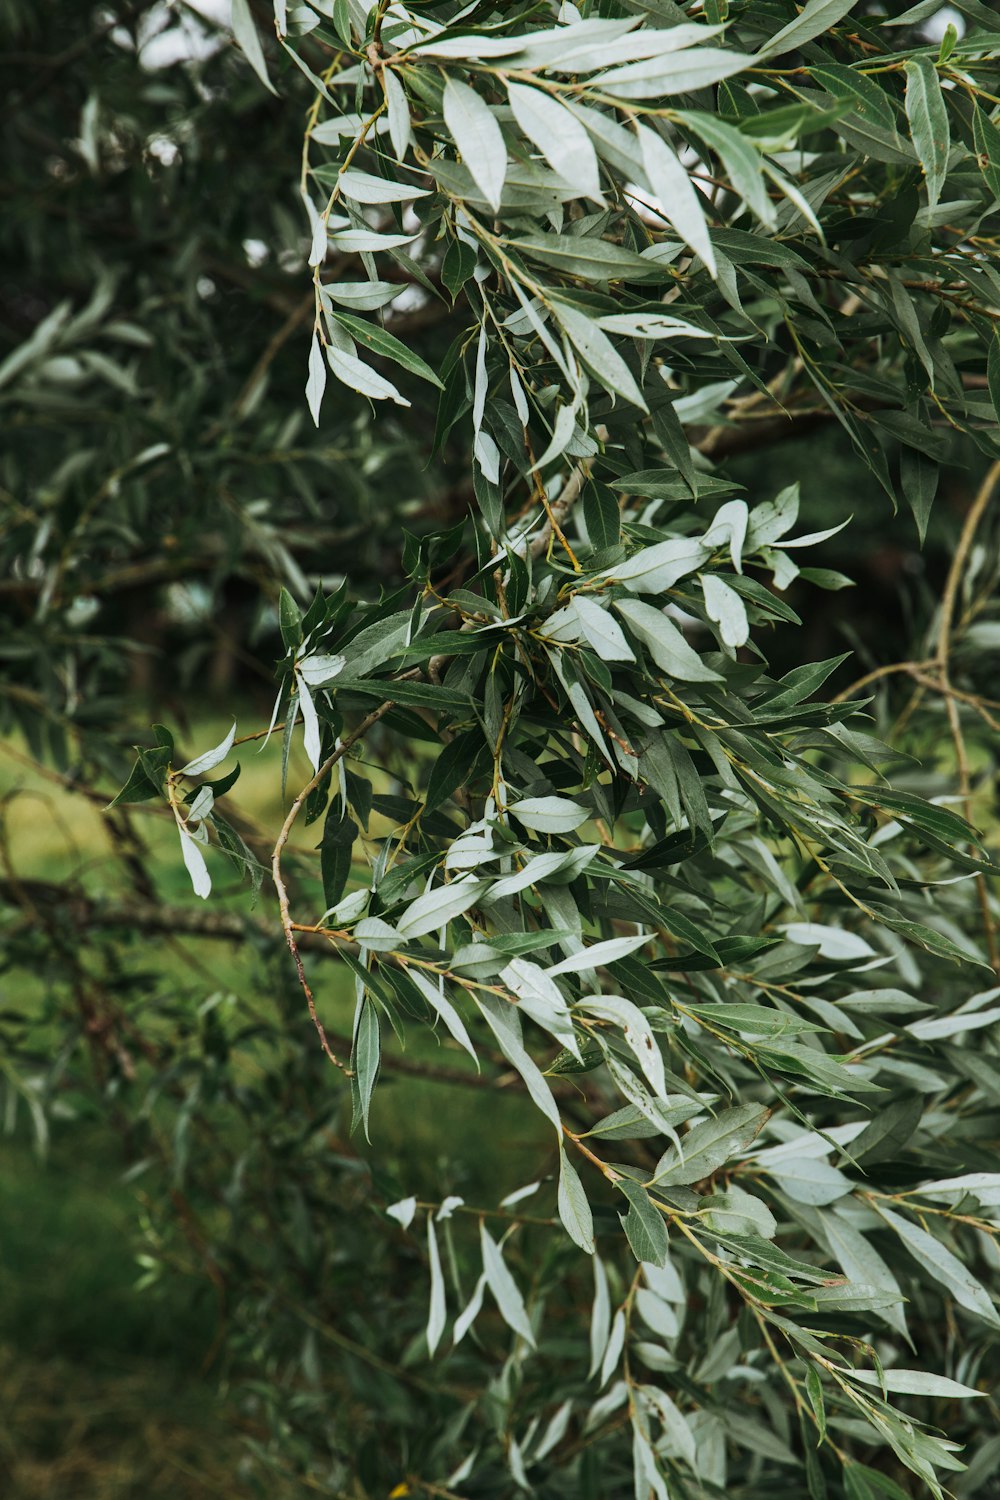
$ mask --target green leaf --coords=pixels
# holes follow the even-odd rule
[[[810,1364],[806,1372],[806,1388],[809,1401],[816,1418],[818,1439],[819,1443],[823,1443],[826,1433],[826,1413],[822,1385],[821,1381],[815,1366]]]
[[[361,311],[372,311],[380,309],[399,295],[403,289],[400,284],[380,281],[364,282],[337,281],[323,286],[322,297],[325,305],[335,302],[347,307]]]
[[[921,56],[909,59],[905,64],[906,82],[905,106],[913,143],[925,174],[929,202],[932,209],[938,203],[947,173],[950,139],[947,109],[936,69],[930,59]]]
[[[574,114],[555,96],[534,87],[508,81],[507,86],[511,108],[518,125],[524,134],[544,155],[555,172],[585,197],[600,200],[601,192],[597,157],[587,131]]]
[[[890,96],[880,85],[877,77],[871,77],[845,65],[825,62],[810,67],[811,76],[822,87],[839,99],[847,101],[853,113],[876,125],[886,132],[895,132],[896,118]]]
[[[534,1348],[535,1338],[522,1296],[503,1258],[500,1248],[492,1238],[483,1223],[480,1224],[480,1237],[484,1272],[487,1284],[505,1321],[512,1330]]]
[[[746,644],[749,637],[749,623],[745,606],[739,594],[716,574],[703,574],[701,580],[707,614],[710,619],[718,623],[720,635],[724,643],[734,649]]]
[[[660,1422],[670,1449],[676,1453],[695,1471],[697,1464],[697,1446],[694,1434],[685,1417],[668,1394],[660,1386],[640,1385],[635,1388],[648,1408]]]
[[[428,1254],[430,1273],[430,1299],[426,1333],[426,1337],[429,1355],[433,1356],[444,1331],[447,1317],[444,1280],[441,1267],[434,1222],[432,1214],[428,1212],[427,1223]]]
[[[401,407],[409,407],[411,403],[403,397],[395,386],[353,354],[328,344],[326,350],[327,363],[331,371],[342,384],[373,400],[388,400]],[[313,415],[318,424],[318,406]],[[338,313],[337,318],[345,316]]]
[[[810,0],[794,20],[777,32],[760,50],[760,58],[770,60],[802,47],[834,26],[854,8],[858,0]]]
[[[924,543],[931,509],[937,490],[940,476],[940,464],[911,447],[903,446],[900,452],[900,486],[913,514],[921,547]],[[1000,365],[996,373],[1000,383]],[[803,570],[803,577],[808,570]]]
[[[983,968],[992,973],[992,966],[982,957],[963,948],[932,928],[900,916],[892,909],[878,903],[872,903],[871,909],[876,917],[888,927],[929,952],[961,963],[967,963]]]
[[[751,1103],[724,1110],[719,1115],[691,1128],[683,1139],[683,1157],[673,1148],[661,1159],[651,1183],[656,1186],[687,1185],[707,1177],[750,1145],[770,1116],[768,1108]]]
[[[477,258],[475,250],[464,241],[456,238],[449,246],[442,263],[442,280],[454,301],[465,284],[472,276],[476,268]]]
[[[932,1235],[879,1203],[878,1211],[883,1220],[891,1227],[925,1272],[945,1287],[960,1305],[973,1312],[991,1326],[1000,1328],[1000,1317],[986,1290],[954,1253]]]
[[[588,1254],[593,1255],[595,1248],[593,1219],[591,1209],[578,1173],[567,1157],[565,1150],[560,1142],[560,1171],[558,1193],[558,1209],[560,1218],[571,1239]]]
[[[646,648],[653,660],[669,677],[686,682],[716,682],[722,680],[719,673],[710,668],[688,643],[681,632],[660,610],[637,601],[617,600],[614,606],[635,636]]]
[[[212,886],[211,878],[202,851],[200,843],[183,827],[178,824],[182,856],[195,894],[203,899],[207,899],[211,892]]]
[[[277,97],[277,91],[272,84],[269,77],[263,51],[253,15],[248,0],[231,0],[231,25],[235,39],[258,77],[267,90]]]
[[[757,1036],[792,1035],[823,1029],[816,1023],[788,1013],[763,1006],[748,1004],[727,1004],[697,1005],[684,1001],[684,1010],[703,1019],[713,1026],[719,1026],[745,1034]]]
[[[321,872],[323,884],[324,898],[327,908],[332,908],[341,900],[351,868],[353,845],[358,833],[357,825],[341,808],[339,804],[332,804],[327,814],[320,846]]]
[[[332,315],[340,325],[344,327],[357,342],[374,354],[390,359],[412,373],[443,390],[443,383],[426,362],[414,353],[396,337],[379,327],[347,313],[334,311]]]
[[[597,75],[592,81],[595,88],[620,100],[636,100],[691,93],[711,86],[752,66],[755,59],[734,50],[711,47],[700,47],[687,51],[627,64]]]
[[[523,1046],[520,1021],[516,1008],[507,1001],[491,994],[481,993],[476,996],[477,1003],[507,1059],[521,1076],[534,1103],[552,1124],[561,1140],[561,1122],[556,1104],[546,1080]]]
[[[393,149],[398,160],[403,161],[411,144],[412,134],[409,103],[401,76],[394,68],[382,69],[381,80],[386,99],[390,137]]]
[[[850,1143],[848,1148],[852,1159],[867,1169],[880,1162],[897,1158],[913,1136],[921,1120],[924,1102],[922,1095],[916,1092],[903,1094],[878,1110],[864,1130]]]
[[[555,317],[589,368],[609,392],[617,393],[644,411],[648,410],[644,397],[625,361],[618,353],[607,336],[592,319],[568,304],[556,300],[553,304]]]
[[[335,179],[344,195],[354,201],[367,205],[410,201],[430,194],[430,190],[412,185],[385,179],[354,168],[336,171]]]
[[[337,230],[330,237],[330,244],[336,251],[346,254],[400,250],[413,242],[414,236],[407,234],[382,233],[374,230],[362,229]]]
[[[666,1265],[668,1254],[668,1243],[667,1230],[662,1213],[651,1201],[645,1189],[631,1179],[622,1177],[615,1184],[629,1202],[628,1214],[619,1216],[630,1246],[637,1261],[659,1267]]]
[[[713,278],[717,275],[717,267],[709,233],[703,198],[692,185],[687,170],[683,167],[674,151],[654,129],[640,124],[637,128],[645,171],[660,208],[677,232],[700,257]]]
[[[539,966],[523,958],[515,958],[501,971],[500,978],[511,994],[516,998],[518,1009],[550,1033],[578,1062],[582,1062],[579,1043],[566,1000],[556,985]]]
[[[399,935],[407,941],[438,930],[474,905],[486,888],[486,883],[471,876],[464,876],[447,884],[437,886],[416,899],[397,920]]]
[[[385,701],[446,712],[469,712],[469,699],[465,694],[436,684],[411,681],[365,677],[359,680],[350,675],[352,667],[355,671],[359,668],[356,661],[351,663],[349,657],[349,669],[344,675],[345,680],[337,685],[350,693]]]
[[[716,1193],[701,1199],[698,1209],[704,1224],[714,1231],[735,1234],[755,1234],[766,1240],[773,1239],[777,1231],[777,1223],[771,1211],[763,1201],[740,1187],[734,1185],[724,1192]]]
[[[975,151],[979,166],[994,201],[1000,198],[1000,132],[987,113],[977,103],[973,108],[973,131]]]
[[[130,772],[125,784],[108,804],[109,810],[121,805],[147,801],[164,795],[165,772],[170,759],[170,752],[165,749],[158,753],[148,752],[137,759]],[[154,761],[161,761],[162,773],[155,779],[148,772]]]
[[[408,965],[406,972],[434,1013],[441,1018],[451,1035],[460,1047],[464,1047],[478,1071],[479,1062],[464,1022],[444,993],[444,984],[435,984],[429,976],[413,965]]]
[[[696,133],[719,157],[735,191],[741,196],[754,214],[768,227],[773,227],[776,221],[776,211],[768,196],[761,167],[762,161],[761,153],[746,135],[713,115],[700,111],[684,111],[680,117],[685,125]]]
[[[581,593],[574,596],[572,607],[586,640],[603,660],[634,662],[635,657],[621,629],[608,610],[604,609],[596,601]]]
[[[476,91],[453,77],[449,77],[444,89],[443,108],[445,122],[472,177],[494,210],[498,212],[507,170],[507,151],[499,125],[489,107]]]
[[[524,827],[532,831],[550,834],[571,832],[580,827],[592,814],[572,800],[553,796],[545,796],[523,799],[510,805],[509,812]]]
[[[1000,335],[995,328],[989,344],[987,370],[988,389],[998,423],[1000,423]]]
[[[656,264],[619,245],[591,236],[574,237],[552,233],[540,234],[520,234],[508,242],[512,248],[522,250],[529,256],[565,274],[596,282],[611,282],[621,280],[663,280],[665,274]]]
[[[597,577],[623,583],[630,592],[656,594],[667,592],[676,582],[697,570],[709,558],[710,550],[699,538],[674,538],[642,549],[627,559],[607,569]]]
[[[791,1158],[783,1156],[768,1167],[767,1173],[787,1195],[797,1202],[813,1206],[825,1205],[842,1198],[852,1191],[853,1184],[840,1170],[819,1159],[806,1156]]]
[[[579,952],[561,960],[546,970],[549,977],[569,972],[578,972],[614,962],[648,944],[649,940],[646,936],[640,935],[603,941],[585,948]]]
[[[945,1377],[922,1371],[887,1369],[878,1374],[862,1370],[851,1371],[850,1378],[869,1386],[883,1387],[891,1393],[922,1395],[950,1399],[972,1397],[984,1397],[987,1393]]]
[[[896,1276],[869,1240],[838,1212],[821,1213],[820,1219],[822,1230],[836,1259],[851,1282],[870,1286],[890,1293],[901,1301],[902,1297]],[[907,1337],[906,1321],[902,1307],[891,1304],[879,1309],[880,1316],[903,1336]]]
[[[611,1323],[610,1299],[607,1276],[604,1266],[599,1256],[595,1253],[593,1261],[594,1289],[590,1323],[590,1349],[591,1359],[588,1378],[592,1378],[601,1368],[608,1345]]]
[[[237,726],[235,720],[232,727],[221,742],[212,749],[193,759],[180,768],[180,775],[200,775],[212,769],[226,758],[235,740]]]
[[[590,1014],[620,1027],[627,1045],[635,1056],[656,1097],[662,1100],[666,1100],[666,1085],[663,1059],[647,1018],[640,1008],[621,995],[601,995],[587,996],[580,1004],[581,1008]]]
[[[305,391],[307,404],[314,423],[318,428],[322,403],[327,381],[327,364],[318,337],[313,334],[308,363],[308,373]]]
[[[354,1108],[352,1130],[356,1129],[359,1123],[363,1126],[365,1137],[369,1139],[369,1114],[371,1099],[379,1069],[381,1052],[379,1022],[373,1002],[366,995],[360,1002],[355,1023],[352,1051],[352,1093]]]

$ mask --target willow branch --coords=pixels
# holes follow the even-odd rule
[[[326,1031],[318,1015],[314,997],[306,977],[298,941],[290,912],[290,901],[281,868],[282,855],[290,834],[307,798],[348,752],[391,708],[391,702],[385,702],[372,711],[338,746],[299,793],[288,812],[273,849],[271,867],[273,880],[278,897],[281,925],[298,974],[299,982],[307,1001],[309,1011],[324,1051],[332,1063],[343,1071],[348,1071],[330,1045]]]

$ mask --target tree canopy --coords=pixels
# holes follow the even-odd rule
[[[175,1228],[238,1310],[234,1344],[271,1424],[255,1460],[340,1495],[828,1496],[988,1495],[995,1463],[998,962],[995,838],[997,583],[1000,163],[996,16],[986,5],[603,0],[599,4],[295,3],[232,0],[232,32],[183,8],[59,10],[58,43],[9,96],[15,138],[3,254],[30,271],[5,297],[4,660],[0,721],[52,775],[103,805],[129,890],[4,880],[10,970],[32,964],[45,931],[48,1011],[8,1020],[12,1091],[43,1121],[84,1066],[197,1208]],[[824,517],[825,470],[782,474],[788,440],[834,431],[899,531],[925,539],[942,468],[960,456],[975,488],[909,661],[816,659],[788,638],[848,577],[821,559],[846,522]],[[393,1071],[501,1102],[532,1141],[531,1178],[463,1200],[443,1173],[381,1161],[374,1103]],[[122,932],[244,940],[279,975],[270,1014],[167,992],[121,960]],[[216,747],[189,741],[200,714],[245,708],[244,672],[268,678],[271,723],[237,723]],[[243,768],[259,748],[282,813],[266,830],[240,805]],[[322,1373],[324,1337],[349,1361],[349,1404],[333,1411]],[[372,1175],[325,1139],[345,1103]],[[350,1034],[341,1036],[328,988],[346,970],[354,997]],[[137,688],[165,705],[152,734],[134,730]],[[477,1147],[421,1094],[456,1158]],[[184,867],[193,895],[164,900],[158,881]],[[227,885],[232,867],[260,894],[254,910]],[[139,812],[172,834],[149,853]],[[382,1404],[403,1436],[375,1442]],[[338,1324],[336,1285],[358,1303]],[[38,18],[10,7],[28,40]]]

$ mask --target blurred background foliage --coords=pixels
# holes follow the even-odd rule
[[[203,706],[223,697],[256,726],[271,711],[279,586],[306,593],[304,574],[372,596],[400,582],[399,534],[461,519],[473,501],[461,443],[429,465],[425,410],[393,411],[374,429],[366,403],[339,387],[316,431],[301,400],[309,319],[301,209],[289,174],[312,90],[287,62],[279,65],[281,102],[260,88],[222,26],[224,4],[0,0],[4,166],[0,188],[0,555],[18,561],[0,575],[0,937],[6,1115],[1,1160],[0,1483],[10,1500],[327,1493],[344,1470],[348,1433],[359,1495],[394,1466],[401,1486],[412,1462],[463,1419],[462,1361],[431,1387],[413,1357],[424,1315],[426,1268],[374,1208],[364,1142],[347,1136],[349,1104],[317,1050],[289,967],[235,874],[211,913],[173,920],[184,884],[174,858],[149,876],[146,857],[175,836],[157,815],[101,812],[155,711],[181,726],[193,751],[225,731]],[[833,686],[920,651],[983,459],[956,439],[923,548],[832,423],[732,459],[729,472],[764,494],[801,478],[805,530],[855,520],[809,560],[851,575],[858,587],[829,595],[792,585],[805,630],[770,653],[776,668],[854,650]],[[434,1121],[443,1090],[423,1079],[420,1050],[398,1061],[374,1102],[377,1202],[448,1180],[454,1193],[498,1195],[521,1184],[539,1134],[513,1102],[471,1089],[446,1091],[449,1132],[482,1142],[474,1157],[445,1162]],[[418,291],[394,311],[391,327],[438,362],[453,335],[448,307]],[[244,757],[241,830],[248,839],[278,811],[273,749]],[[917,790],[953,768],[939,713],[927,702],[911,726]],[[527,1238],[518,1251],[559,1316],[577,1316],[557,1250]],[[995,821],[994,745],[985,730],[974,744],[979,822]],[[995,678],[996,624],[967,668],[984,692]],[[896,678],[875,685],[884,727],[908,702]],[[333,1029],[349,1028],[348,979],[323,1000]],[[622,1476],[584,1472],[588,1495],[621,1494]],[[80,950],[65,904],[83,902],[92,940]],[[373,1309],[358,1288],[373,1273],[386,1290]],[[125,923],[138,899],[146,926]],[[332,1391],[341,1414],[326,1430]]]

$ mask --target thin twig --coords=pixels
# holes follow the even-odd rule
[[[307,798],[346,754],[392,707],[392,703],[388,701],[378,706],[343,740],[302,789],[291,806],[280,831],[272,853],[272,876],[278,897],[281,923],[288,947],[295,963],[299,980],[323,1049],[331,1062],[345,1073],[349,1071],[332,1049],[317,1011],[313,994],[306,978],[303,964],[291,917],[289,897],[281,869],[281,857],[292,829]]]

